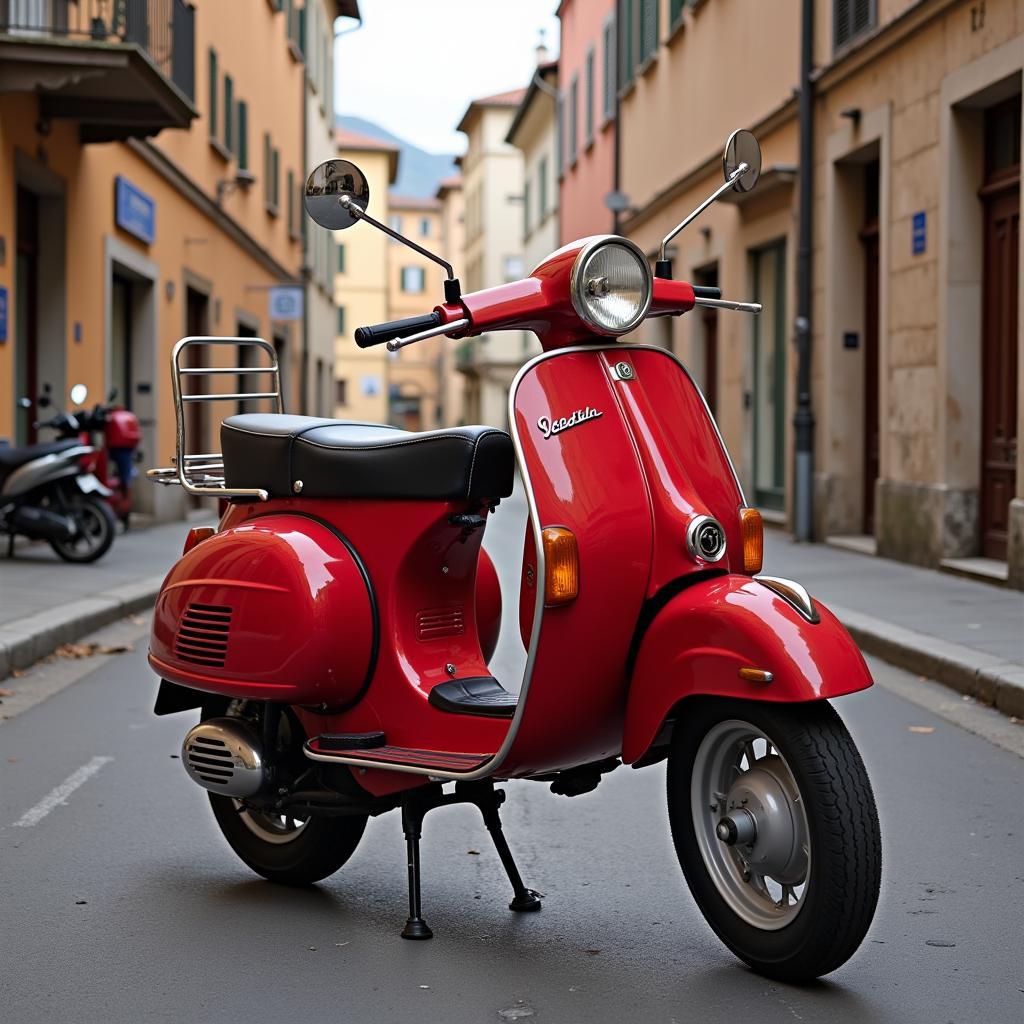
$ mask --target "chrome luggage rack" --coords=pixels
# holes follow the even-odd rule
[[[176,450],[170,467],[148,469],[147,477],[159,484],[181,486],[188,494],[223,498],[247,497],[268,501],[268,492],[260,488],[226,488],[223,456],[219,453],[189,454],[186,430],[185,403],[233,401],[272,401],[274,413],[285,413],[276,351],[270,343],[261,338],[190,336],[182,339],[175,345],[171,355],[172,385],[176,419]],[[248,346],[263,350],[270,358],[269,366],[182,366],[182,355],[187,348],[199,346],[225,345]],[[211,393],[185,392],[183,378],[199,378],[232,375],[242,378],[259,375],[270,375],[273,390],[247,392],[240,390],[229,393]]]

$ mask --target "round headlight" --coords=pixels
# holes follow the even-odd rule
[[[635,328],[647,314],[652,296],[652,280],[650,268],[642,251],[630,241],[616,237],[612,239],[600,239],[581,250],[573,267],[571,282],[571,297],[576,312],[587,325],[602,334],[621,335]]]

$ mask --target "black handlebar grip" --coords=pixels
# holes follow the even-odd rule
[[[691,285],[695,298],[716,299],[721,299],[722,295],[721,289],[717,287],[707,286]]]
[[[441,317],[436,311],[428,314],[357,328],[354,335],[357,346],[361,348],[366,348],[385,343],[403,335],[414,333],[441,325]]]

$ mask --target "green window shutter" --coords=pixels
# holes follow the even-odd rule
[[[592,47],[586,55],[585,74],[585,110],[584,114],[585,134],[585,141],[588,145],[593,141],[594,135],[594,75],[595,53]]]
[[[523,212],[524,216],[523,223],[523,231],[524,239],[530,234],[531,228],[531,184],[529,180],[524,183],[523,202]]]
[[[618,34],[620,46],[619,60],[620,64],[620,72],[619,79],[623,86],[633,81],[635,62],[634,47],[634,0],[619,0]]]
[[[646,60],[656,52],[658,47],[659,15],[659,0],[641,0],[640,47],[640,61]]]
[[[685,0],[670,0],[670,26],[676,25],[682,15],[685,5]]]
[[[345,245],[340,243],[337,246],[337,273],[345,273]]]
[[[228,152],[234,152],[234,104],[233,79],[228,75],[224,75],[224,132],[223,143]]]
[[[337,308],[337,334],[345,334],[345,308],[340,306]]]
[[[279,175],[280,167],[280,150],[274,147],[272,154],[272,205],[279,210],[280,202],[280,179]]]
[[[295,213],[293,196],[294,192],[294,173],[290,169],[287,173],[287,195],[286,193],[288,232],[290,236],[294,236],[295,232]]]
[[[238,166],[240,170],[247,170],[249,166],[248,141],[248,111],[246,101],[239,100],[237,108],[237,152]]]
[[[267,205],[270,205],[272,201],[272,183],[273,163],[271,142],[269,133],[264,133],[263,140],[263,182],[264,200]]]
[[[219,130],[218,119],[218,60],[216,51],[210,47],[209,56],[208,110],[209,132],[210,138],[216,138]]]
[[[543,221],[548,211],[548,161],[547,157],[542,157],[538,164],[538,222]]]

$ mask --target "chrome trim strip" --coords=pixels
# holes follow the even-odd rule
[[[813,600],[806,589],[800,584],[790,580],[773,576],[757,575],[752,578],[785,600],[805,619],[812,624],[820,623],[820,615]]]
[[[636,329],[647,317],[653,298],[653,276],[646,256],[636,243],[621,236],[612,234],[595,236],[580,249],[574,261],[570,274],[570,297],[574,310],[584,324],[602,337],[620,337]],[[646,298],[639,311],[626,327],[618,331],[613,331],[598,323],[590,316],[585,304],[578,296],[580,283],[579,279],[584,264],[595,251],[610,244],[619,245],[632,251],[646,274]]]
[[[536,355],[519,369],[510,387],[508,401],[509,429],[525,491],[536,551],[538,584],[533,623],[525,668],[515,712],[500,748],[487,762],[470,772],[459,773],[426,767],[402,766],[383,762],[376,764],[364,758],[356,759],[315,755],[307,751],[305,756],[310,759],[421,775],[442,781],[470,781],[494,775],[504,762],[516,738],[525,709],[536,659],[544,610],[544,591],[545,565],[541,522],[515,418],[515,397],[522,381],[528,372],[545,360],[572,353],[639,350],[659,352],[672,358],[686,375],[702,400],[706,412],[713,425],[741,496],[742,504],[746,504],[736,471],[703,393],[684,364],[672,353],[656,346],[644,345],[624,346],[616,341],[602,344],[579,345],[556,349]]]

